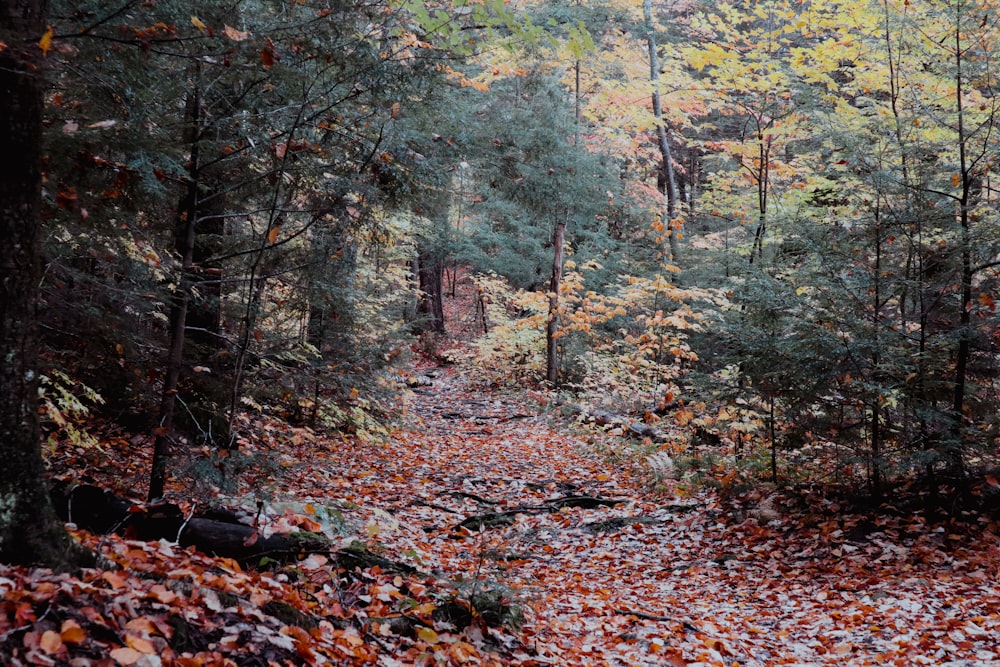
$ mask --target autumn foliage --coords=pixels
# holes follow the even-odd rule
[[[0,663],[16,665],[558,665],[999,664],[1000,592],[997,588],[1000,423],[997,196],[996,6],[977,1],[954,4],[848,0],[696,2],[405,0],[231,4],[166,0],[140,3],[34,3],[30,27],[0,7],[0,58],[11,95],[0,102],[12,153],[0,191],[0,222],[18,242],[5,249],[2,374],[12,464],[0,485],[0,553],[37,533],[40,542],[0,568]],[[62,553],[81,544],[77,571],[64,575],[24,564],[69,566]],[[49,494],[59,515],[32,519]]]

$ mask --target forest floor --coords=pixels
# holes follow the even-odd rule
[[[995,520],[967,517],[965,521],[931,524],[917,514],[860,515],[823,498],[760,491],[732,500],[707,490],[680,494],[669,484],[657,483],[641,459],[619,440],[588,435],[526,393],[483,389],[461,367],[428,365],[419,369],[431,383],[412,389],[398,407],[398,428],[383,442],[328,438],[263,417],[253,423],[259,438],[245,447],[263,452],[279,470],[261,531],[279,531],[297,527],[328,534],[335,548],[274,569],[247,569],[230,560],[202,555],[168,541],[148,542],[76,531],[77,537],[102,554],[105,568],[64,576],[44,570],[0,566],[0,663],[7,665],[385,665],[643,666],[648,665],[1000,665],[1000,530]],[[100,484],[140,488],[139,465],[121,463],[90,472]],[[352,565],[337,554],[358,541],[385,562]],[[128,461],[128,438],[108,461]]]

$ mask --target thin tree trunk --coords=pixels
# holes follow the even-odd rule
[[[761,258],[763,253],[763,245],[766,229],[768,205],[770,152],[770,140],[765,138],[760,118],[758,120],[758,132],[757,136],[758,146],[758,165],[756,174],[758,201],[758,222],[748,263],[753,264],[755,260]]]
[[[665,220],[669,244],[670,260],[674,262],[679,261],[679,253],[678,230],[674,229],[677,206],[677,186],[668,135],[665,125],[659,88],[659,79],[660,69],[652,13],[651,0],[643,0],[643,7],[647,36],[647,46],[650,69],[650,80],[652,87],[652,99],[653,113],[656,120],[656,130],[657,142],[661,157],[660,176],[658,180],[658,190],[666,195],[667,205]]]
[[[37,331],[36,318],[40,272],[39,246],[42,172],[41,168],[44,61],[38,42],[46,26],[47,2],[0,2],[0,95],[0,237],[3,241],[0,250],[0,457],[4,461],[0,474],[0,561],[17,564],[41,564],[65,570],[78,562],[82,549],[69,538],[49,499],[40,444],[41,436],[38,413]]]
[[[776,428],[775,405],[775,397],[771,394],[768,398],[768,428],[770,443],[770,460],[771,478],[774,485],[778,485],[777,448]]]
[[[870,452],[872,465],[870,482],[873,496],[877,499],[882,495],[882,472],[881,389],[882,375],[880,367],[881,361],[881,327],[882,259],[882,245],[881,210],[880,205],[876,203],[875,216],[875,255],[872,323],[873,327],[872,379],[871,381],[876,393],[871,402],[871,441]]]
[[[561,221],[556,224],[554,235],[554,251],[549,299],[549,308],[546,335],[546,378],[550,386],[558,386],[558,377],[559,361],[557,339],[558,325],[559,291],[561,282],[564,248],[565,231],[566,225],[565,221]]]
[[[184,363],[187,317],[190,303],[191,279],[195,246],[199,191],[200,146],[199,142],[201,111],[200,86],[200,67],[196,77],[195,91],[189,99],[185,114],[187,122],[186,139],[191,148],[186,189],[179,206],[175,228],[175,248],[181,259],[178,284],[171,297],[170,323],[167,352],[165,362],[165,375],[162,389],[151,465],[148,498],[152,500],[162,497],[167,479],[167,463],[171,453],[171,445],[175,438],[174,423],[179,385]]]
[[[956,72],[955,77],[955,88],[960,177],[959,219],[961,232],[961,305],[958,326],[958,348],[956,352],[956,361],[952,413],[952,444],[948,452],[948,462],[952,472],[964,477],[964,450],[965,398],[967,387],[967,370],[971,352],[971,319],[973,274],[971,248],[971,222],[969,211],[972,176],[968,161],[964,123],[962,49],[960,25],[961,27],[961,13],[956,17],[955,42]]]

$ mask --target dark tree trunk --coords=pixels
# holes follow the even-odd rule
[[[973,334],[971,322],[971,311],[973,306],[972,221],[970,210],[972,187],[972,169],[967,150],[963,100],[964,91],[963,50],[960,32],[954,34],[956,59],[955,92],[961,190],[959,202],[959,216],[961,232],[961,308],[957,327],[958,337],[952,407],[952,441],[946,453],[950,474],[965,478],[965,437],[966,417],[965,402],[968,379],[968,367],[971,355],[971,339]]]
[[[175,230],[175,248],[181,260],[180,279],[172,296],[165,371],[151,465],[148,499],[153,500],[162,497],[167,479],[167,465],[175,435],[174,423],[177,399],[184,364],[187,318],[189,312],[199,193],[199,166],[200,158],[198,138],[200,129],[200,80],[196,85],[194,94],[189,98],[186,111],[187,131],[186,138],[191,148],[186,189],[178,208]]]
[[[0,460],[0,561],[18,564],[41,564],[63,569],[74,565],[82,549],[71,540],[56,515],[47,492],[40,443],[38,396],[36,313],[40,273],[39,242],[40,233],[42,120],[44,87],[43,54],[38,44],[46,25],[47,3],[43,1],[0,2],[0,64],[0,259]]]
[[[228,402],[232,371],[222,325],[221,309],[222,297],[222,269],[216,259],[222,254],[222,240],[225,230],[225,195],[218,189],[210,189],[221,180],[221,174],[201,171],[197,188],[190,188],[189,193],[195,197],[184,209],[194,221],[194,244],[192,250],[192,265],[187,278],[190,286],[183,355],[185,366],[199,368],[184,380],[185,389],[189,391],[188,408],[179,414],[175,425],[179,432],[195,437],[209,444],[227,446],[230,438],[225,412]]]
[[[418,259],[418,277],[421,294],[418,311],[425,323],[424,330],[441,334],[445,333],[445,323],[443,311],[443,296],[444,262],[439,258],[427,255],[421,255]]]
[[[220,241],[225,233],[225,197],[221,192],[215,191],[203,196],[197,205],[185,206],[196,216],[196,233],[193,251],[193,271],[192,282],[197,298],[192,300],[187,318],[187,338],[192,347],[192,359],[203,365],[211,367],[217,373],[216,362],[219,353],[225,349],[221,326],[222,268],[215,259],[221,254]]]

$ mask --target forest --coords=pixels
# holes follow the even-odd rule
[[[0,367],[0,663],[15,665],[543,665],[998,664],[1000,519],[1000,210],[1000,101],[995,97],[1000,10],[991,0],[391,0],[19,0],[0,3]]]

